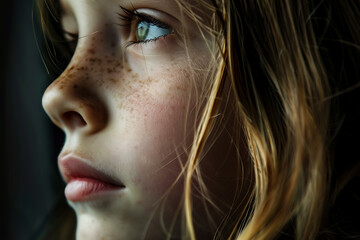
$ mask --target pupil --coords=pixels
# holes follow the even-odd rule
[[[142,41],[146,39],[147,33],[148,35],[150,23],[148,23],[144,21],[143,21],[139,23],[137,29],[137,41]]]

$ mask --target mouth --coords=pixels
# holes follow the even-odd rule
[[[66,156],[59,159],[59,165],[60,171],[65,180],[67,184],[65,190],[65,195],[68,200],[74,202],[88,201],[94,199],[106,196],[110,194],[113,194],[124,189],[125,187],[121,182],[103,171],[89,165],[85,161],[75,157],[71,156]]]

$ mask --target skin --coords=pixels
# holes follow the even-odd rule
[[[77,239],[165,239],[161,220],[162,218],[168,231],[181,200],[183,184],[181,169],[187,158],[196,117],[194,109],[198,107],[204,84],[207,80],[203,74],[210,58],[209,52],[195,26],[189,19],[185,20],[191,43],[189,59],[184,47],[179,43],[177,34],[172,34],[152,42],[125,47],[128,40],[132,37],[130,32],[119,27],[117,13],[120,12],[119,4],[129,9],[139,9],[171,25],[174,30],[182,31],[184,24],[177,18],[178,8],[174,2],[166,0],[154,1],[137,1],[93,0],[61,0],[63,12],[61,22],[65,31],[79,34],[79,39],[73,57],[65,71],[48,88],[43,97],[43,106],[49,117],[66,133],[66,140],[59,157],[71,155],[81,158],[119,180],[125,185],[125,189],[119,193],[99,197],[87,201],[69,202],[77,214]],[[237,149],[231,143],[232,122],[225,121],[222,132],[215,141],[215,147],[211,148],[203,160],[204,179],[221,210],[227,212],[234,196],[236,185],[243,177],[238,174],[238,163],[234,161]],[[205,217],[205,211],[200,203],[195,199],[194,204],[197,208],[195,215],[197,236],[201,239],[209,238],[216,231],[211,228]],[[180,235],[180,221],[174,221],[173,238]],[[190,58],[195,62],[198,70],[189,72]],[[221,109],[226,120],[232,113],[222,105]],[[218,223],[222,219],[214,211],[210,210],[218,219],[214,222]]]

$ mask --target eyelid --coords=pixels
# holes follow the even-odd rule
[[[120,6],[122,13],[118,13],[118,15],[120,19],[122,24],[119,25],[123,27],[126,26],[126,23],[136,20],[141,21],[141,20],[150,22],[154,24],[159,27],[166,28],[170,28],[174,30],[174,32],[178,23],[179,25],[179,21],[172,16],[162,11],[149,8],[130,9]]]
[[[66,40],[70,41],[74,41],[78,40],[78,34],[76,33],[72,33],[65,30],[63,30],[63,33]]]
[[[175,30],[180,23],[177,19],[170,15],[166,13],[159,10],[147,9],[138,9],[135,11],[139,14],[141,14],[146,17],[149,17],[149,20],[152,19],[164,24],[164,27],[169,27]]]
[[[137,16],[140,20],[141,21],[146,21],[151,23],[159,27],[164,28],[171,28],[172,30],[172,27],[165,23],[153,17],[146,14],[138,13],[137,12]]]
[[[142,15],[149,18],[154,19],[163,23],[166,23],[167,26],[172,27],[177,26],[181,22],[173,16],[167,13],[160,10],[149,8],[136,8],[132,7],[130,8],[126,8],[120,5],[119,8],[120,6],[121,11],[129,16]],[[121,16],[123,14],[117,13]]]
[[[60,22],[62,30],[63,35],[65,39],[69,41],[76,40],[78,39],[78,24],[75,15],[74,15],[70,12],[66,12],[62,11],[60,18]]]

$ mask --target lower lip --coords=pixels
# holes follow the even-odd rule
[[[70,181],[69,181],[65,189],[65,195],[68,200],[74,202],[84,201],[103,194],[110,193],[108,192],[119,190],[123,188],[122,186],[118,186],[103,182],[95,179],[87,178],[77,178]]]

